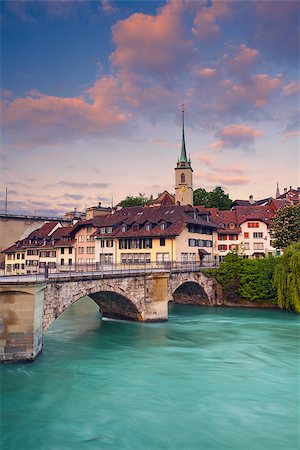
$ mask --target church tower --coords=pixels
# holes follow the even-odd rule
[[[182,139],[181,154],[179,160],[178,158],[177,166],[175,169],[175,204],[186,205],[193,205],[193,190],[192,175],[191,160],[187,158],[185,141],[184,126],[184,109],[182,104]]]

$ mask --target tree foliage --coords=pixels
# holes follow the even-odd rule
[[[216,186],[213,190],[209,192],[202,188],[196,189],[193,194],[194,204],[196,206],[202,205],[206,207],[210,208],[214,207],[220,210],[230,210],[232,203],[232,201],[227,193],[226,195],[224,191],[220,186]]]
[[[149,201],[149,198],[146,197],[145,194],[140,193],[139,196],[128,196],[123,200],[120,202],[122,205],[122,207],[142,206],[146,205]]]
[[[283,256],[280,257],[274,273],[274,286],[277,288],[278,304],[281,309],[293,310],[300,313],[300,241],[291,245],[285,249]]]
[[[237,253],[229,253],[224,259],[220,266],[217,270],[211,271],[222,286],[225,295],[228,300],[233,302],[237,302],[244,299],[248,301],[276,303],[276,291],[272,282],[274,270],[277,262],[275,258],[271,257],[260,259],[244,259],[239,257]]]
[[[270,233],[274,241],[273,245],[277,248],[284,248],[291,244],[300,240],[300,205],[293,205],[278,209],[276,214],[272,222]]]

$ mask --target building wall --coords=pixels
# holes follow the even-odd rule
[[[119,249],[119,238],[116,244],[116,261],[118,264],[122,263],[122,254],[150,254],[150,262],[154,264],[157,260],[158,254],[164,254],[162,262],[173,261],[175,253],[174,252],[174,239],[169,237],[165,237],[165,245],[160,245],[160,237],[152,237],[152,248],[134,249]]]
[[[41,227],[45,221],[63,221],[60,219],[58,219],[43,217],[27,216],[29,217],[15,216],[5,216],[4,214],[0,216],[0,252],[3,250],[13,245],[17,241],[23,237],[27,236],[33,231]],[[6,255],[0,253],[0,261],[4,261]],[[65,224],[69,224],[69,222],[65,220]]]
[[[182,205],[193,205],[193,189],[192,172],[192,168],[175,168],[175,205],[178,201]],[[181,175],[184,174],[185,178],[184,182],[181,181]]]
[[[75,258],[76,264],[86,264],[90,263],[95,262],[95,242],[94,238],[89,238],[96,230],[96,228],[90,225],[89,226],[85,226],[79,229],[75,235],[75,246],[74,244],[75,252]],[[87,250],[88,247],[91,250]]]
[[[213,235],[206,234],[194,233],[189,232],[187,226],[175,239],[175,261],[185,261],[185,257],[181,254],[188,254],[188,261],[195,261],[200,262],[199,250],[202,249],[206,250],[210,254],[204,258],[207,261],[211,261],[213,254]],[[189,239],[208,241],[211,243],[210,246],[189,246]],[[195,257],[193,258],[192,254],[195,254]]]

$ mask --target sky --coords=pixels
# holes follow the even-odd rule
[[[299,107],[300,101],[299,62],[299,1],[193,1],[187,0],[155,1],[5,1],[1,0],[1,175],[0,210],[4,212],[5,188],[8,188],[8,213],[61,215],[76,208],[81,211],[100,202],[105,206],[117,203],[128,195],[146,194],[156,196],[165,189],[174,194],[174,170],[181,147],[181,104],[185,103],[185,131],[187,151],[191,157],[195,189],[200,187],[209,190],[220,185],[232,199],[247,199],[251,194],[256,199],[274,196],[278,181],[280,189],[299,186]]]

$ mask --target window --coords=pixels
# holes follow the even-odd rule
[[[249,239],[249,232],[244,232],[244,237],[245,239]]]
[[[181,253],[181,262],[187,262],[188,260],[188,253]]]
[[[105,234],[105,230],[106,232],[105,227],[101,227],[103,228],[100,228],[100,232],[101,234]]]
[[[188,241],[188,245],[192,247],[195,247],[196,245],[196,240],[194,239],[189,239]]]
[[[259,243],[255,242],[253,245],[253,249],[256,250],[263,250],[263,243],[261,242],[262,243],[258,242]]]
[[[72,249],[73,248],[69,247],[69,254],[72,254]]]
[[[109,239],[111,240],[107,240],[106,243],[106,247],[111,248],[113,247],[113,240]]]
[[[121,228],[122,232],[126,232],[127,231],[127,227],[125,224],[121,226],[123,227]]]
[[[257,228],[259,227],[259,223],[257,222],[248,222],[248,228]]]
[[[84,236],[83,235],[79,235],[78,238],[78,242],[84,242]]]
[[[7,256],[7,260],[11,260],[12,258],[12,254],[8,254]]]
[[[146,231],[150,231],[151,229],[151,224],[149,223],[148,222],[145,226]]]
[[[20,259],[20,253],[17,253],[17,259]]]
[[[94,236],[88,235],[87,236],[87,242],[94,242]]]
[[[108,234],[112,233],[112,227],[108,227],[106,230],[107,235]]]
[[[78,253],[80,254],[84,254],[84,247],[78,247]]]
[[[50,262],[48,263],[49,269],[55,269],[56,267],[56,263],[54,262]]]
[[[221,244],[219,244],[218,247],[218,249],[220,252],[227,251],[227,245]]]
[[[234,223],[230,223],[229,225],[229,229],[231,229],[231,230],[235,228],[235,224]]]
[[[25,254],[24,252],[21,256],[22,259],[25,259]]]
[[[160,238],[160,246],[165,246],[165,238]]]
[[[185,183],[185,174],[183,173],[181,173],[181,183]]]
[[[160,229],[163,230],[167,229],[166,228],[166,223],[164,222],[163,221],[160,225]]]
[[[64,265],[64,258],[61,258],[61,260],[60,264],[63,265]]]
[[[119,247],[120,249],[124,249],[128,248],[126,246],[126,240],[124,239],[120,239],[119,242]]]
[[[64,248],[61,248],[61,254],[64,254]]]
[[[152,248],[152,240],[151,238],[149,239],[145,239],[145,248]]]
[[[84,264],[85,260],[83,258],[79,258],[78,260],[78,264],[80,265]]]
[[[38,255],[38,251],[34,249],[28,249],[27,251],[27,255],[29,256]]]
[[[13,265],[10,264],[6,265],[6,270],[7,272],[11,272],[12,270],[12,266]]]
[[[249,242],[245,242],[247,243],[244,243],[244,250],[249,250],[250,248],[250,246]]]
[[[220,235],[219,233],[218,238],[218,240],[223,240],[221,241],[227,240],[227,235],[223,234],[225,235]]]
[[[133,224],[132,229],[134,231],[139,231],[139,225],[137,224]]]
[[[72,259],[70,257],[68,260],[68,264],[71,265],[72,265]]]
[[[95,247],[93,246],[94,247],[89,247],[89,245],[86,249],[86,253],[89,254],[94,254],[95,252]]]
[[[25,264],[23,262],[21,265],[21,269],[24,270],[25,268]]]
[[[156,262],[158,263],[162,263],[169,262],[170,260],[170,254],[168,253],[156,253]]]
[[[238,240],[238,235],[232,234],[233,235],[229,235],[229,240]]]
[[[263,233],[261,232],[254,232],[253,234],[253,238],[255,239],[257,238],[262,239],[263,237]]]

